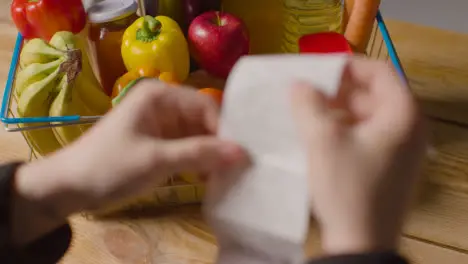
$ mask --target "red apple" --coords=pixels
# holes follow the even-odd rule
[[[229,13],[214,11],[210,11],[201,14],[194,19],[189,27],[188,38],[192,55],[199,66],[214,76],[222,78],[227,78],[232,68],[240,57],[249,53],[250,45],[248,31],[245,25],[241,19]]]

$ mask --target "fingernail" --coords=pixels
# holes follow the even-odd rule
[[[231,167],[231,166],[235,166],[243,162],[247,157],[243,148],[236,144],[228,143],[221,149],[221,154],[223,157],[224,165]]]
[[[235,157],[240,151],[241,153],[241,149],[238,145],[230,143],[225,143],[221,149],[221,153],[224,157],[228,158]]]

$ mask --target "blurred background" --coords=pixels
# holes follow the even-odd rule
[[[409,21],[414,23],[423,24],[444,29],[457,31],[464,33],[468,33],[468,0],[382,0],[381,10],[385,17],[395,19]]]

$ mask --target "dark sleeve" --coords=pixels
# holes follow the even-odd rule
[[[376,252],[376,253],[361,254],[351,255],[346,255],[334,256],[326,257],[308,262],[308,264],[409,264],[405,259],[394,252],[379,252],[381,253]]]
[[[0,166],[0,263],[5,264],[20,264],[24,263],[45,264],[54,264],[58,262],[68,248],[71,240],[71,230],[69,225],[65,225],[57,229],[34,242],[22,248],[17,248],[11,245],[10,241],[11,223],[11,196],[15,172],[21,163],[12,163]]]

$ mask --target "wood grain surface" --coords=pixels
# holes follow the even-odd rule
[[[449,264],[468,263],[468,127],[468,36],[450,32],[394,21],[387,21],[389,28],[413,89],[430,120],[431,138],[433,149],[424,172],[424,181],[421,185],[419,201],[406,225],[400,250],[416,264]],[[98,220],[89,220],[79,216],[70,217],[74,230],[74,241],[68,253],[61,262],[65,264],[121,264],[125,263],[146,264],[212,263],[217,251],[216,242],[202,218],[198,206],[187,206],[178,208],[151,210],[137,214]],[[9,0],[0,0],[0,66],[0,85],[5,84],[16,33],[9,17]],[[0,162],[28,158],[28,149],[20,133],[10,133],[0,130]],[[312,224],[308,241],[305,247],[309,255],[314,256],[320,253],[318,229]],[[199,75],[191,81],[196,85],[203,85],[204,77]],[[221,81],[215,85],[222,85]]]
[[[390,26],[391,35],[395,43],[397,49],[407,73],[410,76],[411,86],[421,102],[427,114],[432,117],[458,122],[464,124],[468,124],[468,50],[467,46],[468,42],[468,36],[453,32],[445,31],[427,27],[423,27],[401,22],[391,21]]]

